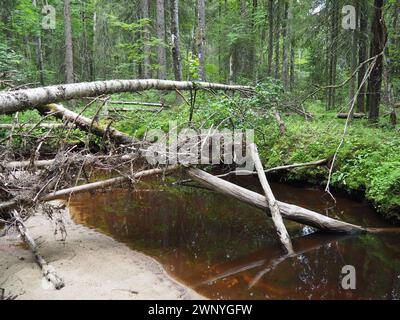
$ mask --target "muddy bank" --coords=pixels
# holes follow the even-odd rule
[[[68,234],[66,242],[57,240],[58,236],[53,234],[54,229],[52,223],[41,215],[35,216],[28,220],[27,224],[33,236],[40,245],[40,252],[55,269],[65,282],[65,287],[58,291],[49,287],[42,277],[40,269],[36,264],[31,252],[25,248],[23,243],[16,233],[12,233],[0,238],[0,288],[4,288],[6,296],[15,295],[19,299],[198,299],[203,297],[168,276],[160,264],[153,259],[129,248],[107,236],[80,225],[75,224],[70,218],[66,209],[63,215]]]

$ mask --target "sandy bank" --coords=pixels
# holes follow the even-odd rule
[[[53,233],[54,229],[52,223],[41,215],[34,216],[28,220],[27,225],[34,238],[40,245],[40,252],[49,263],[54,266],[57,272],[65,280],[65,287],[59,291],[49,287],[46,281],[42,279],[41,272],[30,251],[25,249],[21,240],[15,232],[0,238],[0,288],[4,288],[6,295],[18,295],[17,299],[201,299],[201,296],[168,276],[159,263],[153,259],[138,252],[132,250],[123,244],[117,242],[111,238],[73,222],[66,211],[63,215],[68,234],[66,242],[58,241]]]

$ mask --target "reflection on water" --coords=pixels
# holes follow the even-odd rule
[[[207,297],[217,299],[400,299],[400,240],[398,235],[366,235],[354,237],[316,234],[309,228],[293,223],[286,223],[292,237],[296,255],[292,257],[283,256],[270,219],[261,211],[221,195],[203,190],[183,187],[154,187],[154,182],[143,183],[134,190],[121,190],[103,193],[77,195],[70,201],[70,209],[75,221],[101,231],[130,246],[154,257],[161,262],[169,273]],[[301,188],[280,184],[271,184],[278,199],[322,212],[330,216],[366,226],[387,226],[368,205],[341,197],[337,197],[338,203],[334,208],[322,191],[308,188]],[[341,286],[341,270],[344,265],[354,265],[357,273],[356,290],[343,290]],[[242,178],[239,182],[255,190],[260,189],[255,180]]]

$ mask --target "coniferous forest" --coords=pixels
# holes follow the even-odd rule
[[[0,0],[0,251],[0,300],[29,299],[258,299],[399,299],[400,295],[400,135],[400,0]],[[164,269],[161,280],[154,268]],[[86,276],[93,280],[90,285],[84,285]]]

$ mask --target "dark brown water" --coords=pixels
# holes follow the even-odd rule
[[[199,189],[183,187],[154,187],[154,182],[142,183],[135,191],[120,190],[107,193],[83,194],[76,196],[71,200],[70,209],[75,221],[105,233],[137,250],[152,256],[162,263],[169,273],[207,297],[217,299],[400,299],[400,235],[368,235],[347,237],[313,233],[312,229],[293,223],[286,223],[298,256],[284,259],[273,226],[263,212],[221,195]],[[278,199],[312,209],[336,218],[366,226],[383,227],[388,226],[368,205],[338,196],[336,206],[332,207],[332,203],[323,192],[312,188],[303,188],[280,184],[271,184]],[[356,270],[356,290],[344,290],[341,285],[341,270],[344,265],[353,265]],[[243,179],[239,182],[256,191],[259,187],[254,179]]]

